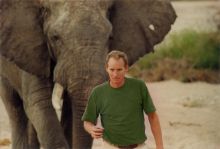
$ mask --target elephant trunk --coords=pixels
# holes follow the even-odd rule
[[[106,79],[106,77],[104,69],[104,58],[106,54],[102,48],[103,51],[101,56],[100,53],[102,52],[93,52],[89,54],[91,54],[86,60],[86,58],[83,60],[87,61],[83,64],[78,64],[77,68],[75,72],[77,77],[73,78],[70,77],[69,85],[68,86],[68,90],[70,94],[71,99],[72,111],[72,117],[73,121],[72,130],[73,135],[72,136],[72,143],[73,147],[80,148],[91,148],[91,144],[92,140],[90,136],[85,131],[83,127],[83,123],[81,120],[81,118],[84,112],[85,108],[87,104],[88,98],[91,91],[96,85],[103,83]]]
[[[68,63],[68,57],[66,57],[66,62],[65,60],[66,65],[60,68],[68,70],[60,71],[58,72],[63,74],[54,79],[60,80],[61,84],[64,85],[66,91],[63,96],[64,100],[63,107],[61,122],[64,128],[64,132],[69,143],[72,148],[91,148],[92,139],[88,133],[84,131],[83,124],[81,118],[84,112],[85,108],[87,104],[88,98],[91,91],[96,85],[103,83],[106,79],[106,75],[104,67],[105,63],[105,58],[108,50],[104,46],[98,45],[80,47],[74,50],[74,57],[71,57]]]

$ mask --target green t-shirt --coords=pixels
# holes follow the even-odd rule
[[[103,139],[113,144],[118,145],[126,145],[143,143],[146,139],[145,131],[144,118],[143,109],[147,113],[153,112],[156,110],[148,91],[147,87],[143,81],[131,78],[125,78],[125,82],[123,86],[119,88],[112,88],[108,81],[94,88],[89,98],[88,104],[82,118],[83,121],[88,121],[96,123],[97,118],[100,114],[102,126],[104,127]]]

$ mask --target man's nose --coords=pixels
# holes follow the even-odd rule
[[[118,74],[115,70],[113,73],[113,77],[117,77]]]

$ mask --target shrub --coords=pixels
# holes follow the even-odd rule
[[[168,40],[157,47],[154,53],[151,53],[145,56],[138,61],[136,65],[142,70],[151,68],[155,65],[156,61],[166,58],[177,59],[185,59],[190,62],[193,68],[200,69],[208,69],[215,70],[220,69],[220,34],[219,32],[213,33],[199,33],[195,31],[188,31],[190,30],[170,35],[169,39]]]

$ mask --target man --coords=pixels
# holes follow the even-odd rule
[[[122,52],[118,51],[112,51],[107,55],[106,62],[106,70],[109,76],[109,81],[95,87],[92,92],[89,98],[88,104],[82,118],[84,122],[84,127],[87,132],[95,139],[99,138],[103,138],[103,149],[119,149],[117,148],[131,149],[135,148],[140,149],[146,149],[146,145],[144,143],[146,139],[144,121],[144,115],[143,110],[147,114],[151,127],[152,132],[154,136],[156,144],[156,149],[163,149],[163,144],[161,130],[159,120],[153,103],[148,91],[147,87],[143,81],[131,78],[126,78],[125,75],[128,70],[128,62],[126,54]],[[100,115],[101,121],[103,128],[96,126],[96,122],[99,115]]]

